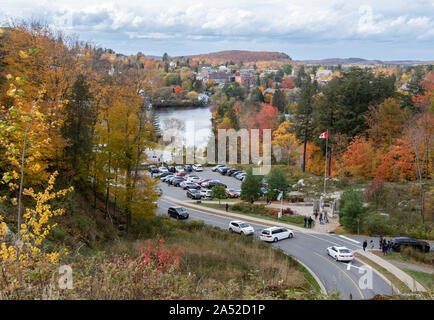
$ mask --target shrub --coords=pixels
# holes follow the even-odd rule
[[[419,262],[425,263],[434,266],[434,253],[430,252],[428,253],[424,253],[411,247],[403,247],[400,252],[402,256],[406,257],[411,258]]]

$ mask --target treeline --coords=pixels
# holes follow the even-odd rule
[[[398,89],[397,85],[402,85],[402,76],[398,80],[395,74],[385,69],[380,70],[355,68],[340,72],[326,84],[320,85],[308,76],[300,75],[301,87],[297,88],[295,100],[291,100],[290,89],[275,88],[271,91],[261,86],[245,91],[235,88],[225,88],[215,94],[214,125],[215,130],[222,128],[273,129],[273,161],[293,165],[299,165],[303,170],[320,175],[324,174],[326,139],[319,139],[321,133],[328,131],[328,176],[343,177],[365,180],[377,178],[383,181],[417,181],[419,185],[419,204],[422,220],[425,212],[425,193],[431,191],[429,182],[432,178],[433,151],[432,142],[434,130],[434,74],[430,66],[417,66],[406,77],[406,90]]]
[[[143,150],[156,142],[155,132],[145,106],[144,97],[151,94],[152,90],[164,84],[160,76],[163,66],[159,61],[139,55],[127,57],[67,37],[39,24],[22,24],[1,29],[0,40],[0,138],[0,163],[1,193],[13,204],[20,193],[18,185],[29,187],[44,184],[52,172],[59,171],[61,178],[69,184],[93,190],[95,201],[98,195],[105,197],[105,209],[107,216],[115,214],[109,210],[109,201],[116,201],[125,216],[127,232],[131,226],[132,215],[147,216],[153,214],[155,208],[152,203],[156,198],[152,180],[140,174],[139,167]]]

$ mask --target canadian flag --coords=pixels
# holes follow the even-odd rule
[[[319,138],[323,139],[327,139],[328,135],[327,131],[322,133],[321,133],[319,137]]]

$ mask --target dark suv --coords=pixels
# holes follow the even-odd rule
[[[186,219],[190,216],[189,215],[185,208],[181,207],[170,207],[168,210],[168,215],[177,219]]]
[[[405,247],[408,246],[421,251],[422,252],[429,252],[430,250],[430,246],[428,242],[422,241],[407,237],[396,237],[391,240],[392,248],[395,251],[399,252],[401,248],[401,246]]]
[[[211,189],[215,186],[224,186],[226,188],[228,187],[224,184],[218,181],[209,181],[206,186],[206,188]]]

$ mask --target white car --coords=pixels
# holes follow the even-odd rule
[[[175,169],[177,173],[185,171],[184,168],[185,167],[180,166],[176,166]]]
[[[244,235],[249,235],[254,234],[254,228],[250,225],[247,223],[243,221],[231,221],[228,228],[230,233],[235,232]]]
[[[328,247],[326,250],[328,255],[335,259],[337,261],[351,261],[354,259],[354,255],[352,251],[349,249],[345,247],[341,247],[333,246],[332,247]]]
[[[202,198],[206,198],[210,199],[212,198],[211,195],[211,190],[200,190],[200,193]]]
[[[197,172],[199,172],[203,171],[203,166],[202,168],[201,164],[194,164],[192,167],[193,170]]]
[[[294,237],[294,233],[290,230],[282,227],[272,227],[262,230],[262,231],[259,238],[263,241],[270,242],[276,242],[283,239],[293,238]]]
[[[168,169],[165,167],[159,167],[158,170],[162,173],[168,172]]]

